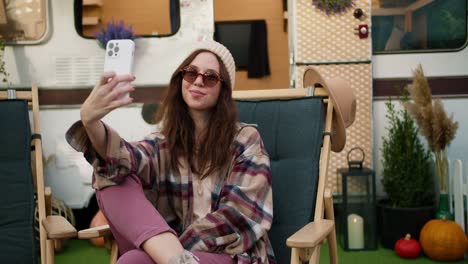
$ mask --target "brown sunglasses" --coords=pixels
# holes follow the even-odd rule
[[[207,70],[207,71],[203,73],[199,72],[198,68],[194,66],[187,66],[180,70],[181,73],[184,80],[190,83],[194,83],[198,76],[201,76],[203,81],[204,85],[208,87],[212,87],[216,85],[218,82],[223,81],[219,74],[212,70]]]

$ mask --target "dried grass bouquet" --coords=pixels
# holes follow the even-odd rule
[[[447,191],[446,182],[446,178],[448,171],[448,166],[447,147],[455,137],[456,132],[458,128],[458,122],[453,120],[453,114],[449,117],[445,111],[442,103],[440,99],[432,100],[432,93],[422,68],[420,64],[417,69],[413,72],[413,82],[406,87],[412,101],[408,101],[403,104],[405,108],[418,124],[420,133],[426,138],[429,148],[435,154],[436,167],[440,182],[440,189],[443,193]]]

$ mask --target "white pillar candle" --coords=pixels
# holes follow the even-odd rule
[[[351,249],[363,249],[364,247],[364,233],[363,218],[360,216],[356,214],[352,214],[348,215],[347,223],[348,229],[348,248]]]

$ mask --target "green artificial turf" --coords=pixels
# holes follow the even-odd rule
[[[397,256],[393,250],[385,249],[381,247],[377,250],[373,251],[355,251],[347,252],[342,250],[340,246],[338,246],[338,257],[339,263],[346,264],[420,264],[443,263],[431,260],[424,256],[414,259],[402,259]],[[55,264],[92,264],[109,263],[109,254],[106,249],[94,247],[87,240],[68,240],[62,253],[56,253],[55,260]],[[328,248],[326,245],[321,247],[321,254],[320,263],[322,264],[329,263],[328,252]],[[468,260],[462,260],[457,262],[449,262],[452,264],[467,264]]]
[[[338,263],[349,264],[415,264],[447,263],[456,264],[468,264],[468,260],[463,260],[455,262],[441,262],[432,260],[422,254],[421,256],[415,259],[403,259],[397,256],[395,252],[392,250],[381,247],[377,250],[367,251],[345,251],[338,245]],[[329,253],[327,245],[321,247],[320,264],[329,263]]]
[[[104,248],[96,247],[91,244],[88,240],[83,240],[74,239],[66,241],[63,251],[55,254],[55,264],[97,264],[103,263],[108,264],[110,255],[108,251]]]

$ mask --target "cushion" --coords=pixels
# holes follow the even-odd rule
[[[312,220],[315,206],[323,128],[324,118],[324,109],[321,97],[305,97],[296,99],[236,100],[239,114],[239,118],[241,122],[256,124],[270,157],[273,194],[273,225],[269,233],[270,238],[278,263],[290,263],[290,250],[286,245],[286,239],[306,224]]]
[[[31,171],[31,149],[30,144],[31,140],[30,131],[28,106],[27,101],[19,100],[0,100],[0,120],[1,124],[0,135],[0,252],[0,263],[37,263],[37,257],[34,228],[34,190]]]

